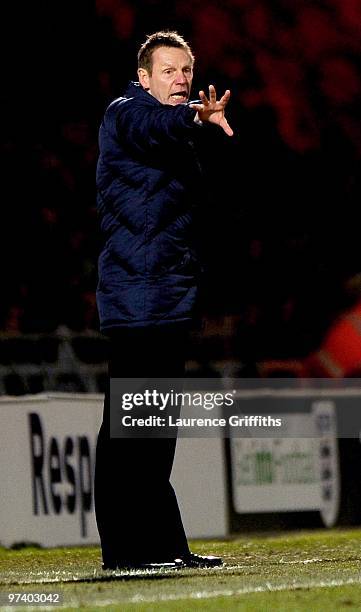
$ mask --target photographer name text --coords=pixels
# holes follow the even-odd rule
[[[176,418],[171,415],[164,417],[156,416],[152,415],[144,418],[126,415],[121,418],[121,423],[123,427],[143,427],[147,428],[162,427],[177,427],[183,428],[202,427],[206,428],[215,427],[224,427],[228,426],[235,427],[282,427],[282,419],[274,417],[261,415],[254,415],[246,416],[232,415],[227,418],[191,417],[180,417]]]

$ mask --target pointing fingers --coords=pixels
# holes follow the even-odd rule
[[[199,96],[201,101],[204,106],[219,104],[225,107],[228,102],[231,94],[230,90],[226,90],[224,94],[217,103],[216,89],[213,85],[209,85],[209,97],[208,99],[204,91],[204,90],[199,91]]]

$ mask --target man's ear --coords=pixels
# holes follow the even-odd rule
[[[149,85],[149,76],[147,70],[143,68],[139,68],[137,72],[138,74],[139,82],[141,85],[145,90],[149,90],[150,86]]]

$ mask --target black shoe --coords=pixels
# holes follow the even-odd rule
[[[184,567],[193,568],[206,568],[215,567],[223,565],[223,561],[221,557],[211,556],[203,556],[190,552],[179,560],[183,562]]]
[[[156,562],[133,562],[123,561],[110,564],[103,563],[102,568],[104,570],[118,571],[145,570],[166,570],[181,569],[185,567],[185,563],[180,559],[175,559],[174,561]]]

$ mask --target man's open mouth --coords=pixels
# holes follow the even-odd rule
[[[178,92],[176,92],[170,95],[171,98],[179,101],[183,101],[187,100],[188,96],[188,92],[184,90]]]

